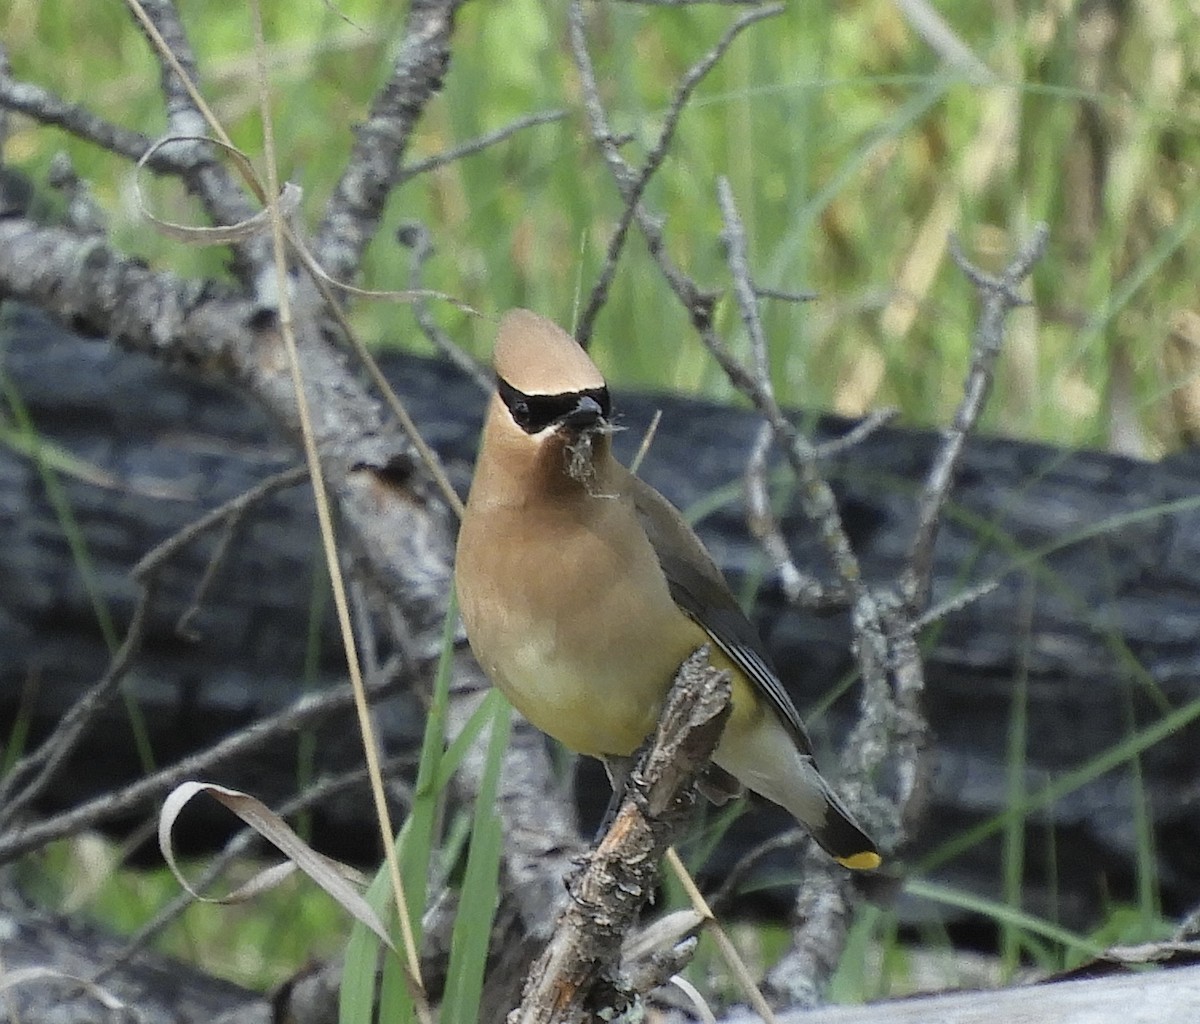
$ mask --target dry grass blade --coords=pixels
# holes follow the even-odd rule
[[[275,272],[279,299],[279,327],[286,352],[296,398],[305,455],[312,484],[320,533],[351,682],[375,808],[404,946],[404,977],[422,1021],[431,1020],[420,975],[420,963],[400,870],[393,826],[383,783],[378,744],[368,705],[333,525],[333,519],[304,383],[293,325],[287,273],[284,217],[276,201],[269,202]],[[266,77],[265,41],[261,8],[257,0],[251,4],[258,69],[258,89],[270,196],[277,194],[278,174],[269,89]]]
[[[29,967],[6,972],[0,980],[0,993],[4,993],[20,986],[40,982],[52,982],[68,985],[73,992],[82,991],[93,998],[107,1010],[131,1012],[131,1008],[103,987],[83,978],[47,967]]]
[[[257,799],[243,792],[208,783],[190,781],[180,785],[165,799],[159,816],[158,829],[159,846],[167,865],[183,887],[197,900],[210,903],[228,903],[243,902],[278,884],[297,870],[302,871],[391,949],[395,948],[382,921],[364,898],[347,878],[351,870],[314,850],[297,835],[286,822]],[[197,795],[208,795],[219,802],[283,853],[289,861],[262,871],[232,892],[222,897],[208,897],[194,890],[182,872],[176,859],[171,837],[175,823],[186,805]]]
[[[693,907],[704,919],[704,926],[716,943],[723,958],[733,974],[750,1004],[767,1024],[778,1024],[777,1019],[736,948],[730,940],[673,847],[666,852],[667,863],[684,889]]]
[[[204,136],[185,136],[171,135],[155,141],[137,162],[133,179],[135,196],[140,214],[154,225],[159,232],[173,239],[189,245],[225,245],[265,235],[270,231],[269,212],[264,209],[251,217],[231,225],[207,226],[193,226],[171,222],[152,214],[142,189],[140,173],[162,147],[181,142],[201,142],[217,146],[230,154],[243,172],[252,165],[245,154],[221,140]],[[286,217],[291,218],[299,208],[303,195],[302,188],[288,181],[283,186],[277,202]]]

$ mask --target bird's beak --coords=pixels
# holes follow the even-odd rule
[[[571,429],[581,432],[602,426],[604,422],[603,410],[598,402],[590,396],[581,395],[575,408],[563,418],[562,422]]]

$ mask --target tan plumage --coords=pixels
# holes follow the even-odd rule
[[[611,453],[608,393],[602,376],[582,347],[549,320],[520,309],[503,318],[493,358],[499,384],[489,403],[481,450],[458,542],[455,582],[470,644],[486,673],[533,724],[578,752],[598,757],[629,756],[654,728],[664,697],[681,662],[702,643],[713,645],[712,663],[733,675],[733,709],[713,761],[743,784],[789,810],[831,855],[850,868],[874,868],[881,862],[875,847],[818,773],[805,730],[759,639],[700,540],[666,499],[623,467]]]

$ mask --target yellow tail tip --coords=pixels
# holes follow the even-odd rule
[[[882,859],[879,854],[873,851],[864,851],[845,857],[836,857],[837,862],[848,869],[857,870],[875,870],[882,864]]]

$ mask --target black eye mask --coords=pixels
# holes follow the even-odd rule
[[[528,395],[516,389],[502,379],[497,380],[498,393],[519,427],[530,435],[535,434],[558,422],[565,420],[578,410],[583,399],[591,399],[599,408],[603,418],[608,419],[611,412],[611,400],[607,387],[596,388],[550,395]]]

